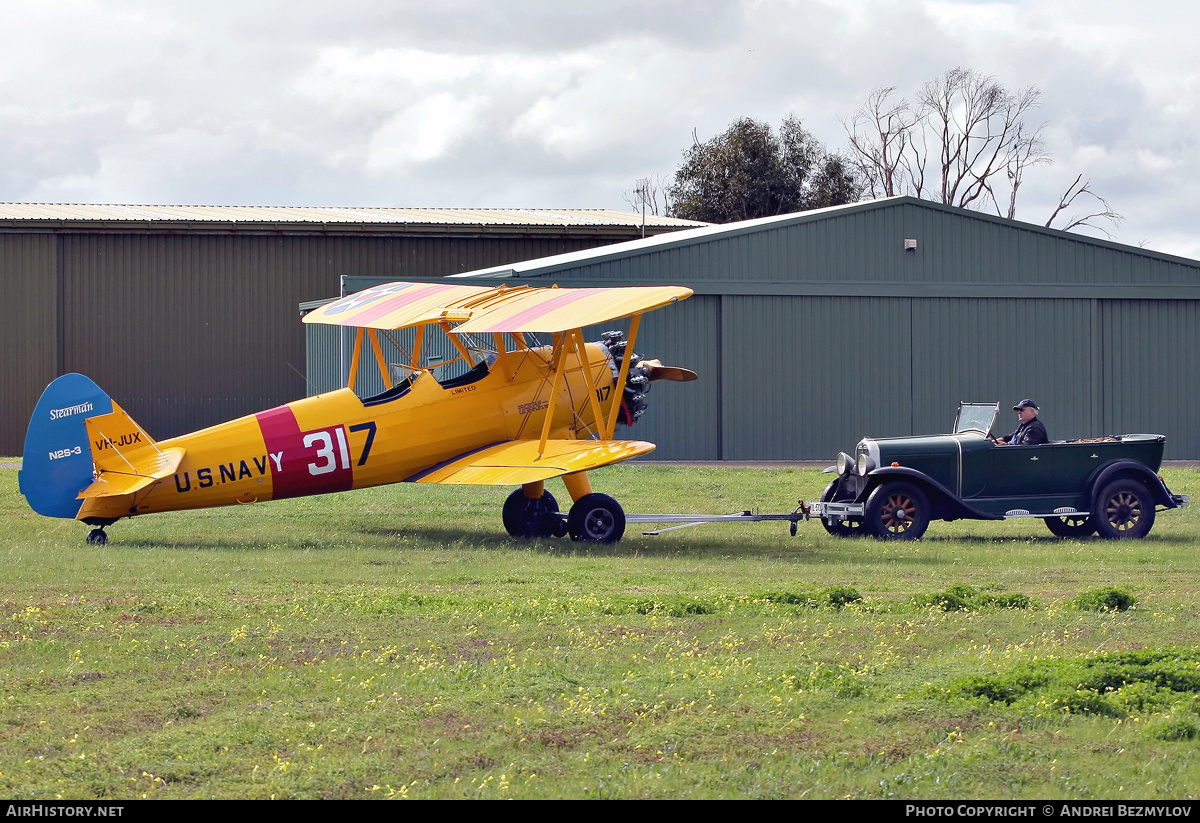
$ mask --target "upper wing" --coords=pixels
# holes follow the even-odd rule
[[[519,485],[548,479],[566,474],[594,469],[650,452],[655,448],[650,442],[636,441],[548,440],[542,455],[538,455],[539,441],[530,440],[505,442],[463,455],[412,477],[407,481],[446,484]]]
[[[486,293],[497,291],[495,286],[470,286],[435,283],[410,283],[398,282],[377,286],[345,297],[303,316],[303,322],[390,330],[443,320],[464,320],[461,306]]]
[[[674,286],[652,287],[592,288],[565,289],[545,288],[522,290],[475,313],[454,331],[464,333],[517,332],[560,332],[614,320],[658,308],[686,298],[693,293],[691,289]]]
[[[692,290],[676,286],[570,289],[497,286],[471,286],[437,283],[392,283],[369,289],[336,301],[306,315],[303,322],[384,329],[398,329],[442,320],[461,323],[454,331],[459,333],[524,332],[560,332],[613,320],[647,311],[684,299],[692,294]]]

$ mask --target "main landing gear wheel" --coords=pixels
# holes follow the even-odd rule
[[[894,482],[881,485],[872,492],[867,501],[865,525],[870,534],[878,538],[914,540],[922,536],[930,523],[931,515],[927,496],[916,486],[908,483]]]
[[[86,540],[87,544],[92,545],[97,545],[102,546],[106,544],[107,540],[106,532],[101,528],[94,528],[88,534]]]
[[[861,522],[857,522],[845,520],[831,523],[823,517],[819,519],[822,525],[829,534],[837,537],[858,536],[865,533],[865,525]],[[839,481],[835,480],[828,484],[821,497],[821,502],[832,502]],[[792,535],[794,536],[796,532],[794,523],[792,523]]]
[[[1083,538],[1092,535],[1096,530],[1096,525],[1090,516],[1075,516],[1070,515],[1045,518],[1046,527],[1056,536],[1066,538]]]
[[[602,543],[614,543],[620,540],[624,533],[626,522],[624,511],[614,498],[598,493],[592,493],[583,496],[571,507],[568,519],[568,531],[572,540]]]
[[[502,518],[505,528],[509,535],[520,538],[539,538],[563,535],[562,520],[557,502],[551,493],[545,490],[540,498],[529,498],[525,496],[523,489],[517,488],[507,499],[503,507]]]
[[[1098,535],[1107,539],[1142,538],[1149,532],[1155,520],[1155,502],[1144,485],[1138,481],[1126,479],[1118,479],[1106,485],[1097,496],[1092,509]]]

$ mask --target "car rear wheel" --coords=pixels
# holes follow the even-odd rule
[[[1149,533],[1155,518],[1155,503],[1143,483],[1130,479],[1118,479],[1106,485],[1097,496],[1092,512],[1097,531],[1101,537],[1109,539],[1142,538]]]
[[[1091,536],[1096,530],[1096,525],[1090,516],[1068,516],[1044,518],[1046,525],[1053,534],[1059,537],[1070,538],[1081,538]]]
[[[927,497],[921,489],[909,483],[894,482],[881,485],[872,492],[867,501],[865,527],[870,534],[881,539],[918,539],[924,534],[930,522],[931,514]]]
[[[856,536],[864,534],[865,530],[864,523],[846,520],[831,523],[822,516],[821,521],[822,525],[829,534],[838,537]],[[832,502],[839,482],[835,480],[828,484],[821,497],[821,502]]]

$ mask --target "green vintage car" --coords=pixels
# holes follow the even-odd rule
[[[1157,509],[1188,506],[1188,496],[1172,494],[1158,475],[1166,437],[1152,434],[1131,434],[1075,441],[1055,441],[1039,446],[995,445],[989,433],[999,410],[999,403],[961,403],[952,434],[913,437],[863,438],[852,455],[839,453],[836,464],[824,471],[838,474],[810,510],[832,535],[844,536],[862,534],[891,539],[916,539],[923,535],[931,520],[1041,518],[1055,536],[1084,537],[1096,533],[1105,538],[1141,538],[1151,530]]]

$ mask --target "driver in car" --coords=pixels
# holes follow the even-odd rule
[[[1036,403],[1029,399],[1024,399],[1012,408],[1018,413],[1019,424],[1014,433],[1006,437],[995,438],[994,442],[998,445],[1040,445],[1048,442],[1048,437],[1045,427],[1038,418],[1039,409]]]

